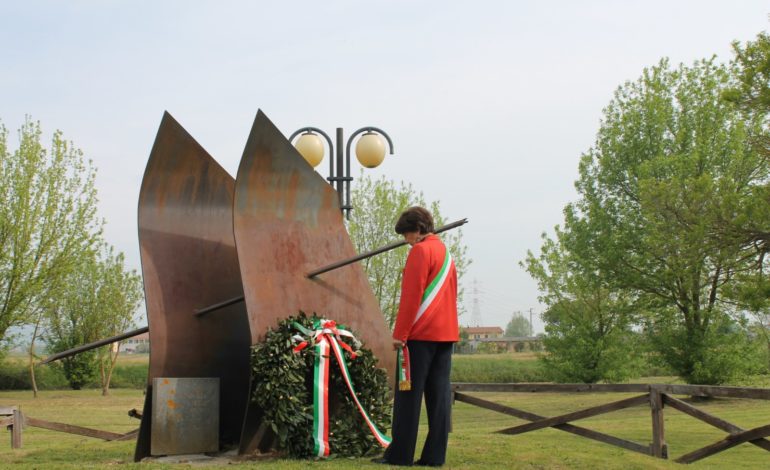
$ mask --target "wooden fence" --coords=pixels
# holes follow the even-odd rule
[[[68,424],[43,420],[25,416],[19,408],[15,407],[0,407],[0,426],[6,426],[11,432],[11,447],[15,449],[22,447],[22,434],[24,427],[35,427],[100,439],[108,441],[120,441],[134,439],[138,435],[139,429],[134,430],[123,434],[100,430]],[[132,409],[128,414],[132,417],[141,418],[141,414]]]
[[[669,458],[664,431],[664,407],[668,406],[691,416],[728,433],[725,438],[677,458],[676,463],[691,463],[746,442],[770,451],[770,441],[764,438],[770,435],[770,424],[746,430],[706,412],[672,395],[685,395],[703,397],[722,397],[770,400],[770,389],[712,386],[655,384],[532,384],[528,383],[506,384],[452,383],[454,400],[519,418],[531,422],[497,431],[503,434],[519,434],[549,427],[658,458]],[[465,392],[586,393],[641,393],[637,396],[553,417],[546,417],[472,396]],[[568,423],[573,421],[639,405],[648,405],[651,411],[652,443],[644,445]]]

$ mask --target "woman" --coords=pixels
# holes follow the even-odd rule
[[[459,340],[457,309],[457,279],[456,270],[448,249],[434,232],[433,218],[427,210],[421,207],[411,207],[402,213],[395,226],[396,233],[402,235],[411,248],[404,268],[400,302],[393,335],[394,350],[402,349],[409,360],[411,382],[409,391],[406,386],[396,387],[393,413],[392,442],[379,462],[395,465],[412,465],[439,466],[444,465],[450,424],[451,391],[449,382],[453,344]],[[420,459],[413,463],[423,393],[425,397],[429,429]]]

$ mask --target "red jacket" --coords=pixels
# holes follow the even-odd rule
[[[403,273],[400,303],[393,334],[394,339],[403,341],[412,340],[455,342],[459,340],[459,334],[457,308],[457,279],[456,268],[445,246],[438,236],[430,234],[416,244],[410,250]]]

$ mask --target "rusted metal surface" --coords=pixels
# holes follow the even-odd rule
[[[392,349],[391,335],[361,265],[353,265],[327,273],[323,278],[307,279],[306,273],[318,267],[357,255],[344,226],[337,193],[307,163],[265,115],[259,110],[248,139],[236,178],[233,224],[253,344],[261,341],[267,330],[286,317],[302,311],[335,320],[351,327],[380,360],[379,364],[392,377],[395,365],[395,354]],[[243,429],[257,429],[248,422]],[[244,435],[242,439],[247,440],[254,437]],[[220,318],[219,314],[205,316]]]
[[[147,394],[135,456],[136,461],[150,455],[152,379],[159,377],[218,377],[221,383],[220,436],[223,442],[239,443],[243,418],[248,400],[250,335],[248,318],[243,303],[226,306],[216,315],[195,316],[194,308],[243,295],[241,280],[232,228],[232,212],[234,180],[169,114],[165,112],[149,159],[139,197],[139,237],[151,346]]]
[[[220,383],[218,378],[158,378],[153,379],[153,397],[151,447],[151,455],[175,455],[210,452],[217,452],[219,448],[219,435],[218,437]]]

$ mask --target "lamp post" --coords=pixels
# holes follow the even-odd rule
[[[350,183],[353,179],[350,175],[350,151],[353,140],[362,133],[356,144],[356,156],[360,164],[367,168],[375,168],[384,160],[385,152],[385,146],[382,137],[387,140],[390,154],[393,154],[393,143],[387,133],[375,127],[369,126],[359,129],[350,135],[345,146],[345,151],[343,156],[343,144],[344,140],[342,128],[336,128],[336,147],[328,135],[320,129],[313,127],[304,127],[294,132],[289,138],[290,143],[299,135],[294,146],[311,166],[315,167],[320,164],[324,156],[324,145],[319,134],[325,139],[330,151],[337,158],[330,158],[329,175],[327,179],[332,186],[336,188],[338,194],[340,207],[348,219],[352,208],[350,197]]]

